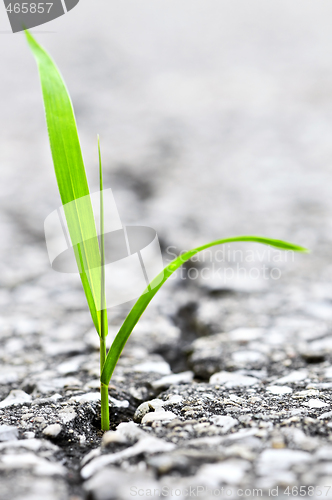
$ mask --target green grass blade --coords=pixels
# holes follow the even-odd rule
[[[100,372],[101,374],[106,358],[106,341],[105,341],[108,331],[107,310],[106,306],[105,285],[105,254],[104,231],[104,204],[103,185],[102,166],[99,135],[98,138],[98,146],[99,168],[100,190],[100,236],[101,274],[101,287],[100,308],[101,320],[100,343]],[[109,408],[108,389],[108,385],[101,383],[100,389],[101,399],[101,429],[105,431],[109,430],[110,425],[109,418]]]
[[[240,236],[214,241],[189,251],[173,260],[164,270],[161,274],[156,277],[150,284],[151,288],[141,295],[129,313],[116,336],[108,353],[101,376],[102,383],[109,384],[113,372],[122,351],[131,333],[147,306],[158,291],[171,275],[175,271],[184,263],[190,259],[196,254],[210,247],[222,244],[234,242],[255,242],[270,245],[279,249],[301,252],[309,252],[304,248],[284,241],[261,237],[251,236]],[[154,282],[156,285],[154,288]]]
[[[102,166],[100,144],[100,140],[98,135],[98,146],[99,168],[100,190],[100,244],[101,266],[101,302],[100,300],[101,308],[101,329],[100,336],[104,338],[107,336],[108,332],[107,309],[106,305],[105,286],[105,253],[104,230],[104,211],[103,188],[103,183]]]
[[[29,32],[25,31],[29,46],[37,62],[42,89],[48,131],[55,172],[61,199],[66,216],[67,223],[81,277],[83,287],[88,303],[93,321],[98,332],[100,334],[101,315],[96,306],[100,299],[100,292],[101,286],[99,273],[90,273],[92,269],[100,266],[100,255],[96,229],[89,193],[89,189],[84,166],[72,104],[64,82],[59,71],[50,56],[35,40]],[[76,200],[83,197],[87,197],[84,203],[77,204]],[[79,242],[76,246],[73,242]]]

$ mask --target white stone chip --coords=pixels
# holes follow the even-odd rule
[[[168,375],[157,380],[152,382],[152,386],[154,389],[165,388],[170,386],[174,384],[189,383],[191,383],[193,379],[194,375],[192,371],[185,371],[187,372],[183,372],[175,374]]]
[[[99,392],[91,392],[80,395],[71,397],[69,401],[77,402],[81,404],[85,403],[90,402],[100,401],[101,397]],[[110,396],[109,397],[109,401],[113,403],[113,405],[117,407],[128,408],[129,406],[129,401],[125,400],[118,400]]]
[[[327,412],[319,416],[318,419],[328,419],[332,417],[332,411],[328,411],[330,412]],[[332,461],[332,456],[331,459]]]
[[[116,463],[120,463],[129,458],[145,453],[152,454],[172,451],[176,446],[172,443],[167,442],[152,436],[147,436],[140,440],[134,445],[121,451],[116,453],[98,456],[99,457],[93,459],[86,465],[82,468],[81,473],[82,478],[86,479],[92,476],[108,464]]]
[[[77,415],[73,408],[69,407],[68,407],[59,411],[58,415],[60,419],[64,424],[68,423],[73,420],[74,420]]]
[[[144,438],[149,435],[139,427],[136,423],[132,422],[123,422],[118,425],[115,431],[109,431],[104,434],[102,441],[102,446],[106,446],[108,444],[113,442],[116,443],[130,443]]]
[[[238,420],[235,419],[230,416],[218,415],[214,415],[211,419],[214,425],[215,425],[222,428],[223,432],[226,433],[232,428],[238,424]]]
[[[119,400],[114,398],[110,396],[109,397],[109,401],[113,403],[113,405],[119,408],[128,408],[129,406],[129,401],[127,400]]]
[[[12,455],[10,454],[2,455],[0,465],[0,470],[27,469],[32,469],[36,475],[41,476],[65,475],[67,471],[65,467],[58,463],[53,463],[44,458],[39,457],[32,453],[25,453],[23,454],[16,454]]]
[[[321,408],[330,406],[326,403],[318,399],[311,399],[307,402],[302,403],[303,406],[307,406],[310,408]]]
[[[133,371],[140,372],[150,372],[159,373],[163,375],[169,375],[171,372],[170,366],[167,362],[163,361],[159,361],[155,362],[151,361],[146,361],[146,362],[138,364],[133,367]]]
[[[35,432],[29,431],[27,431],[23,433],[23,437],[26,439],[34,439],[35,437]]]
[[[165,403],[163,400],[156,398],[155,399],[148,401],[147,402],[151,410],[152,408],[154,411],[158,411],[162,410]]]
[[[140,405],[139,405],[135,412],[135,413],[133,418],[135,422],[141,422],[142,418],[148,413],[152,410],[151,409],[148,403],[149,402],[144,402]]]
[[[59,447],[49,441],[44,439],[39,439],[31,438],[29,439],[22,439],[11,441],[4,442],[0,443],[0,451],[8,449],[18,449],[20,448],[35,452],[40,450],[41,448],[45,448],[48,450],[59,451]]]
[[[231,372],[223,371],[213,374],[210,378],[209,384],[219,384],[223,385],[227,388],[244,387],[252,386],[259,382],[257,378],[249,376],[245,376],[240,374],[236,372]]]
[[[50,437],[54,437],[54,438],[58,436],[62,430],[62,428],[60,424],[56,423],[57,424],[52,424],[47,426],[43,431],[43,434],[46,436]]]
[[[102,447],[106,447],[110,444],[116,443],[117,444],[127,444],[128,440],[128,438],[123,434],[117,431],[113,431],[112,430],[105,432],[102,438],[102,442],[101,445]]]
[[[100,401],[101,397],[99,392],[93,392],[91,393],[87,393],[82,395],[76,396],[72,396],[70,399],[70,401],[77,402],[81,404],[88,402]]]
[[[303,380],[307,378],[307,375],[308,377],[307,371],[302,370],[304,371],[294,371],[283,377],[282,377],[274,382],[274,384],[281,384],[281,385],[289,383],[295,383]]]
[[[148,424],[157,421],[168,421],[172,420],[178,416],[169,411],[154,411],[156,412],[151,412],[146,414],[142,419],[142,424]]]
[[[134,417],[134,421],[139,422],[141,422],[142,418],[148,413],[152,411],[164,411],[163,407],[165,403],[163,400],[159,399],[155,399],[153,400],[147,401],[138,406],[138,407],[135,412]]]
[[[315,389],[304,389],[306,390],[299,391],[295,393],[293,397],[296,399],[299,399],[308,397],[312,396],[316,396],[320,394],[319,390]]]
[[[4,425],[0,425],[0,441],[2,442],[7,441],[16,440],[18,436],[18,430],[16,427],[12,426]]]
[[[272,393],[272,394],[279,395],[289,394],[293,392],[293,391],[290,387],[286,386],[269,386],[265,388],[267,389],[266,390]]]
[[[31,402],[31,398],[32,399],[30,395],[21,390],[12,390],[9,394],[4,400],[0,402],[0,408],[3,408],[18,404],[21,404]]]
[[[169,404],[177,404],[182,402],[184,397],[178,394],[172,394],[174,395],[170,395],[168,400],[164,403]]]

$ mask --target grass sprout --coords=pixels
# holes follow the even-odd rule
[[[77,264],[93,323],[100,338],[101,406],[101,430],[109,430],[109,414],[108,385],[125,344],[144,311],[154,296],[172,274],[177,269],[196,254],[213,246],[236,242],[254,242],[272,246],[280,249],[301,252],[308,252],[303,247],[279,240],[256,236],[240,236],[216,240],[186,252],[167,265],[161,274],[154,278],[145,291],[138,299],[127,316],[107,353],[106,352],[106,338],[108,331],[107,311],[105,296],[105,271],[103,186],[102,167],[99,137],[98,138],[99,174],[100,182],[100,218],[99,239],[91,203],[89,190],[77,129],[73,108],[69,94],[59,71],[48,53],[40,46],[29,32],[25,31],[28,43],[37,62],[41,84],[52,156],[59,191]],[[85,196],[88,202],[83,204],[76,201]],[[91,271],[100,267],[100,273]]]

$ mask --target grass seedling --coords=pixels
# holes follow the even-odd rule
[[[36,42],[30,33],[26,31],[27,41],[37,61],[41,83],[52,157],[60,195],[63,206],[79,272],[93,322],[100,338],[101,406],[101,430],[109,430],[109,414],[108,385],[120,355],[129,337],[144,311],[154,296],[172,274],[177,269],[196,254],[213,246],[234,242],[254,242],[272,246],[281,249],[302,252],[307,252],[305,248],[284,241],[255,236],[240,236],[216,240],[189,251],[175,259],[151,283],[132,308],[116,336],[106,356],[106,338],[108,331],[107,312],[105,298],[105,274],[103,190],[102,169],[99,139],[98,146],[100,186],[100,237],[98,241],[94,216],[89,196],[90,195],[71,100],[63,80],[53,61],[45,50]],[[81,204],[76,201],[83,197],[87,197],[87,203]],[[100,273],[92,272],[96,268],[101,269]]]

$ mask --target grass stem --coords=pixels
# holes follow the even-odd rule
[[[106,357],[106,338],[108,331],[108,327],[105,291],[105,255],[104,232],[104,213],[103,190],[103,186],[102,167],[99,135],[98,139],[99,175],[100,179],[100,245],[101,267],[101,294],[100,327],[100,372],[102,373]],[[108,385],[106,385],[101,382],[101,429],[105,431],[109,429],[109,410],[108,389]]]
[[[100,389],[101,395],[101,430],[105,431],[109,430],[109,408],[108,389],[108,385],[101,383]],[[106,343],[105,338],[100,337],[100,364],[101,374],[103,369],[106,358]]]

